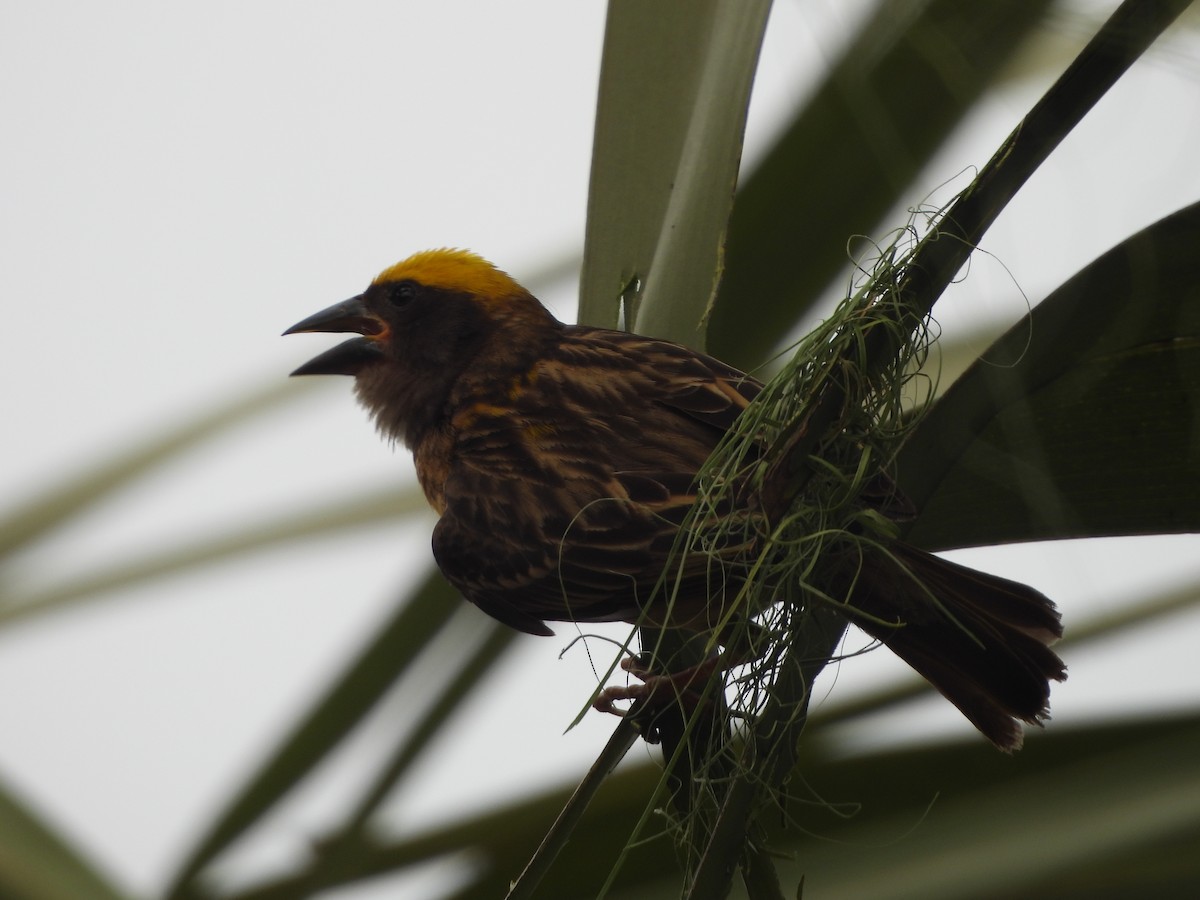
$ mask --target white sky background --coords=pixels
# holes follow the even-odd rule
[[[108,454],[285,374],[331,342],[327,336],[278,339],[286,325],[360,290],[379,269],[420,248],[470,246],[522,279],[582,247],[594,97],[605,10],[600,2],[477,3],[6,3],[0,18],[0,256],[0,381],[4,386],[0,513]],[[389,611],[399,581],[424,565],[431,521],[418,521],[254,557],[0,630],[0,775],[136,892],[152,892],[278,735]],[[967,328],[975,315],[1014,321],[1024,310],[1014,279],[1034,302],[1078,267],[1142,226],[1200,197],[1200,57],[1194,28],[1155,51],[1089,118],[1005,214],[984,244],[1004,265],[982,259],[938,309],[945,329]],[[303,507],[339,493],[410,478],[411,462],[379,441],[350,396],[349,380],[331,379],[305,398],[161,470],[22,560],[16,587],[66,581],[89,568],[258,520],[261,511]],[[397,828],[453,815],[457,804],[506,798],[532,784],[576,778],[612,729],[599,715],[561,735],[593,684],[582,652],[556,659],[571,630],[559,627],[560,639],[525,639],[501,687],[439,756],[424,788],[402,799]],[[1200,541],[1188,537],[984,550],[955,557],[1038,585],[1079,621],[1126,598],[1128,585],[1167,582],[1200,572]],[[1070,659],[1071,680],[1053,695],[1056,727],[1131,708],[1153,710],[1194,701],[1200,680],[1193,658],[1200,617],[1193,615]],[[832,57],[852,15],[841,1],[778,2],[752,111],[749,160]],[[1031,80],[992,102],[937,161],[910,202],[988,156],[1041,89]],[[355,782],[353,773],[330,774],[309,802],[288,807],[265,851],[282,861],[319,831],[325,800]],[[835,701],[903,668],[883,653],[838,667]],[[969,730],[948,705],[933,706],[911,729]],[[544,297],[562,318],[572,318],[574,284]],[[383,731],[359,741],[364,755],[382,747]]]

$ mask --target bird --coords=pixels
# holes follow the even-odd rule
[[[383,270],[363,292],[303,319],[283,333],[352,333],[356,335],[298,366],[292,374],[353,376],[355,394],[384,437],[411,449],[419,483],[438,518],[432,534],[432,555],[447,580],[470,602],[499,622],[531,635],[552,635],[548,622],[623,622],[711,633],[726,618],[730,588],[713,584],[711,558],[694,553],[672,568],[674,591],[657,590],[681,528],[697,499],[697,472],[764,386],[759,380],[706,354],[673,342],[624,331],[563,323],[511,276],[472,251],[444,248],[419,252]],[[1065,679],[1065,664],[1050,647],[1063,633],[1054,603],[1032,587],[957,564],[895,539],[881,558],[859,566],[837,597],[859,627],[897,654],[951,701],[982,734],[1005,752],[1021,747],[1023,723],[1040,724],[1049,711],[1049,682]],[[751,550],[734,542],[715,551],[732,562]],[[912,577],[896,577],[898,564]]]

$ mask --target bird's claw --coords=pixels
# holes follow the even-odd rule
[[[634,655],[623,658],[620,663],[621,669],[645,682],[650,677],[649,661],[640,655]]]
[[[715,657],[690,668],[668,675],[652,675],[649,670],[649,660],[641,656],[630,656],[622,660],[620,665],[623,670],[641,680],[641,683],[606,687],[597,696],[593,703],[593,708],[598,711],[624,717],[630,712],[614,704],[623,701],[645,701],[645,705],[663,705],[673,702],[696,705],[701,702],[701,687],[706,679],[722,668],[720,660]]]
[[[598,711],[623,717],[628,711],[615,705],[619,701],[634,701],[646,698],[650,692],[644,683],[621,686],[613,686],[607,687],[601,691],[593,702],[593,708]]]
[[[644,683],[605,687],[597,696],[593,702],[593,708],[600,712],[624,717],[629,711],[615,705],[619,702],[646,699],[654,693],[654,683],[661,676],[654,676],[650,674],[648,661],[640,655],[632,655],[621,659],[620,668],[627,673],[641,680]]]

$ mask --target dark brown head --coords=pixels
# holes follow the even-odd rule
[[[444,412],[448,395],[464,368],[498,340],[521,343],[523,334],[557,324],[541,304],[511,277],[477,255],[463,250],[442,249],[421,252],[383,271],[362,294],[328,308],[295,324],[283,334],[307,332],[355,333],[359,335],[315,357],[294,371],[293,375],[338,374],[355,376],[358,398],[370,410],[382,432],[411,446]]]

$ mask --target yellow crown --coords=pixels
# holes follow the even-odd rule
[[[431,287],[471,294],[484,301],[504,299],[518,293],[524,293],[524,289],[508,275],[480,256],[467,250],[448,248],[442,248],[417,253],[381,272],[372,283],[378,284],[409,280]]]

